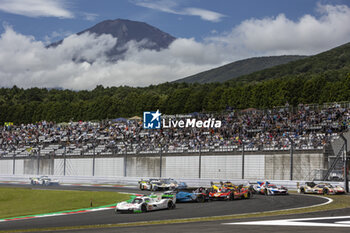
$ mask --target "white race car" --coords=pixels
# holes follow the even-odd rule
[[[256,182],[260,185],[255,187],[258,193],[266,195],[288,195],[288,189],[282,186],[280,187],[275,186],[277,185],[272,184],[267,181],[265,182]]]
[[[172,179],[152,179],[148,180],[142,180],[138,182],[139,184],[139,188],[142,190],[148,190],[155,191],[159,190],[162,191],[178,189],[183,189],[187,188],[187,184],[183,182],[177,182],[176,180]]]
[[[39,177],[34,177],[30,178],[31,184],[34,185],[41,185],[45,186],[54,185],[59,185],[59,181],[54,179],[52,179],[47,176],[41,176]]]
[[[121,213],[140,213],[157,210],[166,209],[173,209],[177,206],[175,204],[176,200],[176,196],[174,195],[169,195],[165,194],[155,195],[153,194],[149,196],[136,197],[130,201],[121,202],[116,205],[115,212],[116,214]]]

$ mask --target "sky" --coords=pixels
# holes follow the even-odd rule
[[[0,87],[11,87],[15,85],[23,88],[38,87],[78,89],[93,89],[96,85],[113,86],[127,85],[132,86],[146,86],[171,81],[182,78],[238,60],[258,56],[287,55],[311,55],[319,53],[350,41],[350,0],[233,0],[117,0],[0,0]],[[117,43],[117,39],[107,35],[97,36],[93,34],[83,34],[79,36],[75,34],[104,20],[119,18],[145,22],[177,38],[168,48],[160,51],[140,50],[137,43],[129,43],[125,59],[111,64],[104,54]],[[55,48],[47,48],[46,45],[64,38],[64,42]],[[94,58],[95,62],[91,63],[73,61],[77,56],[84,59]]]

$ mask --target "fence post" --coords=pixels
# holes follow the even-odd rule
[[[13,155],[13,175],[15,175],[15,152]]]
[[[162,175],[162,146],[161,144],[160,153],[160,165],[159,163],[160,169],[159,167],[160,171],[159,174],[161,175],[159,175],[161,179]]]
[[[127,177],[127,147],[125,143],[125,149],[124,164],[124,177]]]
[[[37,175],[39,175],[39,171],[40,161],[39,162],[40,154],[40,147],[38,148],[37,159]]]
[[[288,139],[290,140],[290,180],[293,180],[293,141],[288,135]]]
[[[344,136],[343,133],[339,136],[343,139],[344,143],[344,153],[343,151],[344,159],[343,157],[344,163],[344,169],[343,173],[344,179],[344,187],[346,192],[349,192],[348,175],[347,172],[348,174],[348,170],[347,155],[347,140]]]
[[[243,139],[242,141],[242,180],[244,180],[244,176],[245,170],[244,172],[245,162],[245,154],[244,151],[245,153],[244,149],[245,151]]]
[[[201,178],[201,143],[199,146],[199,176],[198,176],[200,180]]]
[[[63,170],[64,168],[63,174],[65,177],[66,173],[66,143],[64,146],[64,167]]]
[[[93,146],[93,161],[92,172],[92,176],[96,175],[95,174],[95,155],[96,157],[95,151],[96,143],[94,143]]]

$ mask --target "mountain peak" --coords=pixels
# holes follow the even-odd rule
[[[87,32],[94,33],[99,36],[103,34],[108,34],[116,38],[118,38],[116,46],[108,53],[109,58],[114,61],[123,58],[123,56],[126,51],[124,47],[129,41],[134,41],[139,42],[146,39],[149,43],[142,44],[141,48],[144,49],[159,50],[167,48],[176,38],[167,33],[164,32],[159,29],[148,24],[147,23],[118,18],[114,20],[105,20],[97,24],[92,27],[77,33],[79,35]],[[50,46],[56,46],[62,43],[62,41],[54,43]]]

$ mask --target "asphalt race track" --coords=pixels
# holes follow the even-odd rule
[[[103,224],[110,224],[157,220],[177,219],[184,218],[202,217],[226,215],[247,213],[285,209],[294,208],[319,204],[326,202],[328,200],[312,195],[292,195],[285,196],[272,196],[254,195],[253,199],[247,200],[223,201],[216,201],[204,203],[177,203],[175,210],[164,210],[139,214],[121,214],[115,215],[113,209],[101,211],[61,216],[56,216],[14,221],[0,222],[0,230],[12,230],[40,228],[70,226],[92,225]],[[49,187],[33,186],[33,188],[81,190],[102,191],[107,191],[139,193],[151,193],[149,192],[143,192],[137,189],[129,188],[83,187],[63,186]],[[30,185],[0,185],[2,186],[21,187]]]

